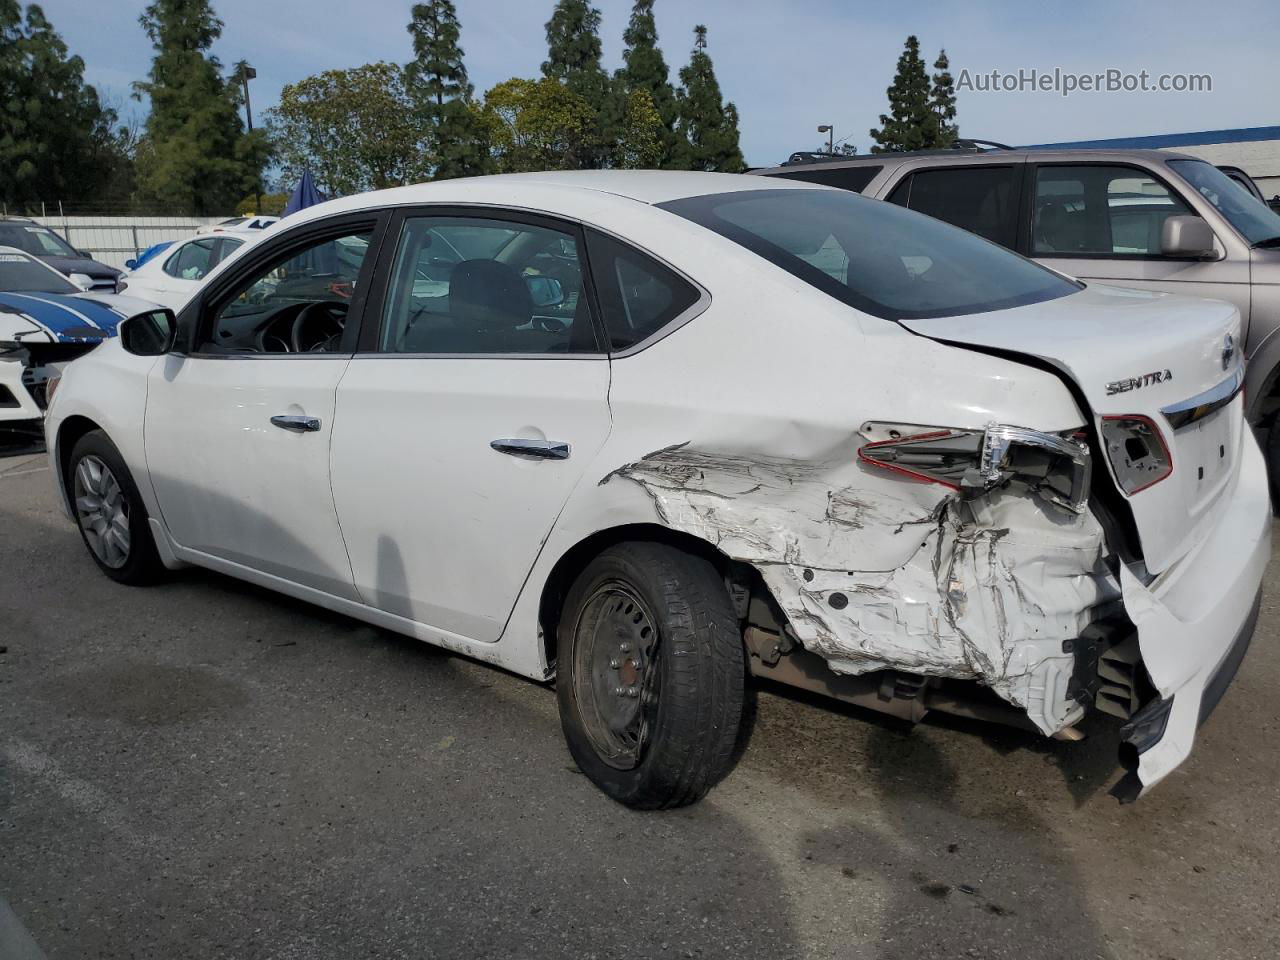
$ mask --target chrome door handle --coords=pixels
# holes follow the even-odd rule
[[[319,418],[302,415],[279,415],[270,417],[270,422],[276,427],[298,433],[309,432],[318,432],[321,428],[321,422]]]
[[[548,440],[514,439],[499,439],[491,441],[490,447],[500,453],[541,458],[545,459],[564,460],[569,458],[572,449],[568,443]]]

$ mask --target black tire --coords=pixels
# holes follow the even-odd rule
[[[102,572],[115,581],[130,585],[144,585],[153,583],[163,575],[164,569],[153,540],[144,503],[133,478],[118,450],[102,430],[94,430],[81,437],[75,444],[68,459],[64,482],[81,537],[91,557]],[[117,484],[124,507],[129,537],[128,551],[118,566],[104,561],[90,539],[76,496],[77,470],[90,458],[106,465]]]
[[[594,558],[568,591],[559,628],[557,694],[562,725],[571,755],[581,771],[611,798],[635,809],[675,808],[697,802],[730,771],[736,759],[744,719],[745,663],[742,635],[722,577],[708,559],[662,543],[636,542],[610,547]],[[606,664],[600,659],[608,644],[634,628],[643,633],[645,624],[652,628],[648,648],[636,642],[617,668],[618,654]],[[628,699],[635,700],[638,716],[634,752],[629,750],[631,739],[603,719],[610,711],[625,710]],[[639,687],[640,695],[618,695],[622,705],[606,701],[619,690]],[[624,679],[610,691],[613,669]]]

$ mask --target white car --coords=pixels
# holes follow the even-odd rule
[[[177,318],[162,310],[127,320],[115,341],[71,367],[54,395],[46,430],[59,488],[97,566],[118,582],[139,583],[187,562],[220,571],[556,685],[571,756],[607,795],[637,808],[696,801],[729,771],[742,730],[747,674],[767,676],[916,720],[934,709],[992,718],[1071,741],[1090,711],[1121,717],[1119,798],[1130,801],[1179,765],[1237,668],[1252,635],[1272,524],[1262,457],[1241,416],[1240,315],[1226,303],[1083,285],[937,220],[840,190],[734,175],[605,171],[454,180],[341,198],[307,210],[213,273]]]
[[[115,334],[118,322],[149,307],[147,303],[112,293],[88,293],[61,272],[39,258],[14,247],[0,246],[0,428],[6,435],[18,432],[39,436],[49,381],[58,377],[67,363],[84,355]]]
[[[194,236],[175,244],[127,273],[121,278],[120,289],[125,290],[132,296],[176,310],[181,309],[199,287],[207,275],[218,265],[257,237],[229,234]]]
[[[205,234],[231,232],[238,233],[254,233],[271,227],[279,222],[282,218],[275,216],[256,216],[251,215],[227,219],[216,224],[203,226],[197,229],[197,234]]]

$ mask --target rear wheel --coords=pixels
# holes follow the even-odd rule
[[[713,564],[701,557],[664,544],[642,542],[613,546],[595,558],[570,589],[560,623],[558,697],[562,724],[571,754],[581,770],[610,797],[632,807],[648,809],[687,805],[700,799],[731,769],[744,712],[745,666],[741,636],[724,583]]]
[[[119,582],[134,585],[153,582],[163,570],[150,530],[146,510],[136,485],[120,454],[103,431],[95,429],[77,440],[70,456],[67,483],[74,514],[83,540],[95,562],[106,575]]]

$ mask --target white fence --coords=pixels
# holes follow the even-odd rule
[[[74,216],[63,217],[54,215],[42,218],[40,222],[62,234],[75,248],[86,251],[96,260],[121,269],[126,261],[154,244],[184,239],[192,235],[198,227],[218,223],[227,217]]]

